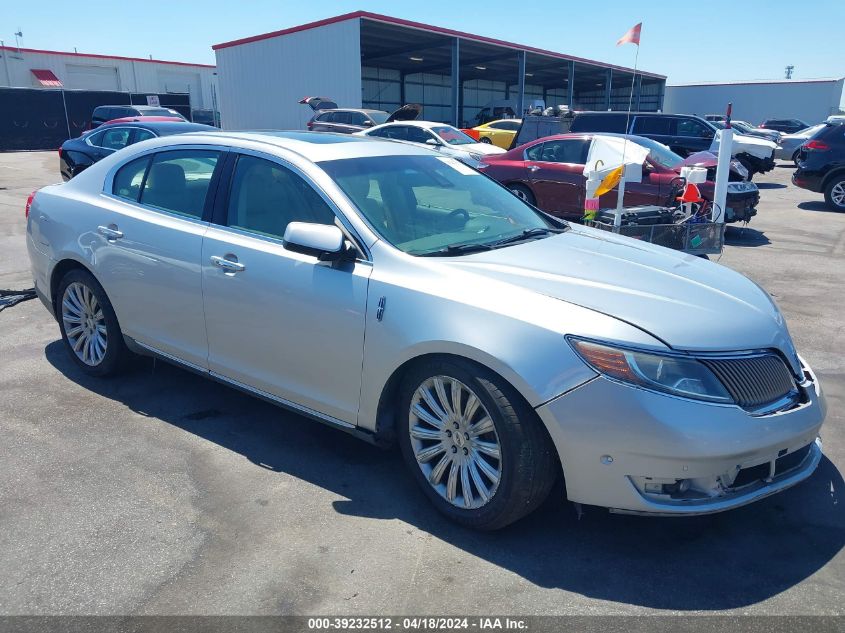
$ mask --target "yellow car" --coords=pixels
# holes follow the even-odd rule
[[[479,141],[485,143],[490,143],[504,149],[509,149],[521,123],[521,119],[501,119],[483,124],[472,129],[477,132]]]

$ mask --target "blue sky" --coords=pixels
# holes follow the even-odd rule
[[[845,75],[845,0],[808,0],[800,4],[778,0],[687,2],[655,0],[635,2],[546,2],[423,0],[416,2],[359,1],[354,3],[331,0],[307,3],[282,0],[203,0],[149,0],[128,3],[87,0],[83,3],[52,0],[21,2],[2,0],[0,7],[0,38],[13,45],[15,31],[22,28],[25,47],[147,57],[214,64],[212,44],[283,28],[359,9],[363,9],[626,66],[633,65],[635,46],[614,47],[617,39],[635,22],[644,22],[639,63],[641,69],[668,75],[670,83],[773,78],[782,78],[785,65],[795,65],[795,78],[813,78]]]

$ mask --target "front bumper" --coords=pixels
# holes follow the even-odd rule
[[[537,408],[556,446],[564,472],[568,499],[574,502],[605,507],[617,512],[665,515],[695,515],[722,511],[745,505],[799,483],[811,475],[821,459],[821,444],[817,437],[827,410],[823,395],[810,369],[805,366],[808,379],[804,386],[805,402],[790,410],[763,416],[753,416],[737,406],[712,404],[650,392],[599,377]],[[664,485],[667,492],[654,492]]]

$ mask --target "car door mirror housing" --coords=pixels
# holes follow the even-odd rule
[[[425,141],[425,145],[429,145],[435,147],[439,147],[441,144],[436,139],[430,138]]]
[[[341,259],[346,255],[348,250],[343,233],[338,227],[334,225],[298,222],[290,222],[286,228],[283,240],[285,248],[292,251],[314,256],[323,261],[331,261]]]

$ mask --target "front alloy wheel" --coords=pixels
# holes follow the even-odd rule
[[[405,373],[399,389],[397,432],[403,458],[426,495],[440,512],[457,522],[473,528],[489,530],[501,528],[528,514],[542,503],[560,471],[553,445],[539,417],[518,392],[500,376],[468,360],[451,357],[421,361]]]
[[[459,380],[446,376],[436,376],[427,380],[418,387],[412,399],[409,415],[409,432],[416,461],[431,486],[450,504],[462,508],[478,508],[488,503],[495,493],[501,478],[501,449],[497,432],[490,415],[475,393]]]

